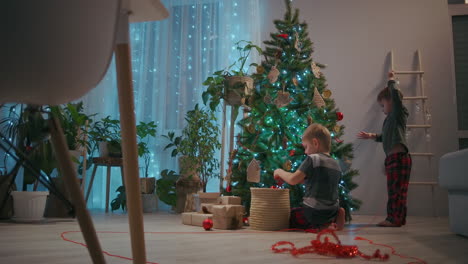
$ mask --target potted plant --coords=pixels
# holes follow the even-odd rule
[[[176,184],[179,179],[180,175],[176,174],[176,172],[171,170],[166,169],[161,172],[161,178],[157,180],[156,187],[156,192],[160,200],[170,206],[171,206],[172,210],[175,210],[177,200],[176,189]]]
[[[200,189],[200,185],[204,192],[206,192],[206,188],[209,178],[216,177],[216,171],[219,165],[218,160],[214,157],[216,152],[221,146],[219,142],[219,130],[216,122],[217,120],[213,112],[204,109],[196,105],[194,109],[187,112],[185,119],[187,123],[180,136],[176,138],[173,132],[168,133],[166,137],[170,142],[164,149],[174,148],[171,155],[176,156],[180,155],[179,163],[181,175],[177,183],[177,212],[182,212],[185,205],[186,195],[191,193],[195,193]]]
[[[90,138],[93,143],[93,150],[98,150],[100,157],[122,157],[121,148],[120,121],[107,116],[98,121],[94,122],[94,123],[89,132]]]
[[[210,99],[209,108],[214,111],[219,104],[221,99],[224,99],[228,105],[238,106],[242,104],[244,98],[253,94],[254,84],[254,80],[247,74],[247,70],[244,69],[246,63],[253,49],[257,50],[258,54],[262,54],[261,48],[250,41],[242,40],[236,43],[235,42],[236,49],[239,53],[239,57],[238,60],[228,67],[226,69],[214,72],[212,76],[208,77],[203,83],[203,85],[208,86],[206,91],[202,93],[203,103],[204,101],[205,106]],[[257,66],[256,62],[249,65],[250,66]]]
[[[137,132],[138,148],[138,154],[141,159],[143,159],[144,164],[143,171],[144,178],[140,176],[140,184],[143,208],[143,212],[148,213],[152,212],[157,206],[157,198],[155,192],[156,181],[155,177],[149,177],[149,169],[151,158],[151,153],[148,147],[149,139],[156,136],[156,131],[157,125],[152,121],[147,123],[145,122],[140,122],[136,127]]]
[[[0,120],[0,125],[2,132],[15,147],[9,151],[18,151],[24,154],[24,158],[20,155],[14,166],[14,169],[10,171],[9,177],[17,178],[18,168],[22,166],[27,158],[29,165],[42,171],[50,181],[50,176],[56,167],[56,163],[49,138],[47,119],[44,117],[45,111],[41,106],[16,104],[10,106],[6,117]],[[42,219],[44,212],[45,204],[48,192],[37,192],[37,181],[30,170],[24,170],[23,177],[22,191],[15,191],[11,192],[15,214],[14,218],[19,221],[32,221]],[[27,191],[29,184],[35,184],[31,193]],[[8,188],[4,189],[8,192]]]

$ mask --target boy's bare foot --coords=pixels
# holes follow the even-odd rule
[[[338,211],[338,214],[336,220],[336,230],[340,231],[341,230],[344,228],[345,220],[345,211],[344,209],[340,207]]]
[[[377,224],[377,226],[384,227],[401,227],[401,225],[395,224],[390,222],[386,220],[383,221]]]

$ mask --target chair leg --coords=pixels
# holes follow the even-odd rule
[[[69,191],[72,203],[75,208],[77,219],[93,263],[105,263],[105,261],[99,241],[90,215],[86,208],[86,204],[78,182],[77,173],[74,169],[62,129],[58,121],[54,116],[49,122],[51,134],[51,138],[59,166],[60,171],[63,176],[68,192]]]
[[[109,204],[110,184],[111,168],[111,166],[107,166],[106,183],[106,200],[105,211],[107,214],[108,210]]]
[[[122,142],[123,160],[126,193],[132,253],[134,264],[146,263],[146,252],[144,236],[144,226],[139,182],[138,155],[136,137],[136,124],[134,110],[134,98],[132,84],[131,57],[129,41],[128,22],[128,13],[121,13],[119,20],[119,32],[121,39],[119,39],[115,49],[115,53],[117,73],[118,92]]]
[[[98,166],[95,163],[93,170],[89,185],[87,190],[86,197],[85,201],[87,202],[90,194],[91,188],[92,190],[93,183],[97,169]]]

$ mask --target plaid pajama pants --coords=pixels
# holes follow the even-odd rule
[[[405,225],[406,221],[407,207],[407,197],[408,187],[412,163],[411,157],[409,153],[395,153],[386,157],[385,162],[385,167],[387,179],[388,202],[387,203],[387,216],[386,220],[397,225]]]

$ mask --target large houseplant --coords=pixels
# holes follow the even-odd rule
[[[252,95],[254,86],[254,80],[247,74],[248,68],[245,67],[252,50],[257,50],[258,54],[262,54],[262,49],[250,41],[241,40],[235,44],[236,49],[239,53],[239,59],[225,69],[214,72],[212,76],[208,77],[203,83],[203,85],[208,86],[206,91],[201,94],[205,105],[209,102],[210,109],[214,111],[223,98],[229,105],[237,106],[242,104],[244,98]],[[257,66],[256,62],[249,65],[250,66]]]
[[[202,108],[196,105],[194,109],[187,112],[185,119],[187,123],[180,136],[176,137],[173,131],[164,136],[171,142],[164,149],[173,148],[171,156],[180,156],[180,178],[177,183],[177,211],[181,212],[185,205],[186,194],[197,192],[200,187],[206,192],[206,187],[209,179],[217,176],[217,170],[219,165],[218,160],[214,157],[216,152],[221,146],[219,142],[219,130],[217,124],[217,120],[213,112]]]

